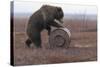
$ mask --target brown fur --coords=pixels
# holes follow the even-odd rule
[[[54,21],[55,19],[59,21],[60,23],[61,21],[61,20],[63,17],[63,12],[61,8],[59,7],[47,5],[43,5],[40,9],[35,12],[30,18],[27,26],[27,32],[26,30],[28,37],[28,39],[26,41],[27,46],[30,46],[31,43],[35,43],[33,44],[37,47],[41,47],[41,38],[40,34],[43,29],[47,29],[48,30],[48,34],[50,34],[51,28],[51,26],[59,27],[63,27]]]

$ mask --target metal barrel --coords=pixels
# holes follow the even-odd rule
[[[51,33],[49,39],[49,43],[51,48],[58,47],[63,47],[68,48],[70,44],[71,39],[71,35],[70,31],[66,28],[57,28],[59,29],[54,29]]]

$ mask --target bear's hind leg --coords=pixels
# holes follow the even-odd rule
[[[30,39],[27,39],[26,42],[25,42],[28,47],[30,47],[30,46],[32,42]]]
[[[41,37],[40,33],[36,33],[38,34],[34,34],[36,35],[31,39],[34,44],[37,48],[41,48],[42,47],[41,44]]]
[[[35,41],[34,43],[36,47],[37,48],[41,48],[42,47],[41,44],[41,40],[37,40],[39,41]]]

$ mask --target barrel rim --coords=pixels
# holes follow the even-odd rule
[[[68,35],[70,39],[71,35],[70,30],[66,28],[57,28],[58,29],[54,29],[51,33],[58,30],[61,30],[68,34]],[[66,31],[65,29],[66,29],[68,30]]]

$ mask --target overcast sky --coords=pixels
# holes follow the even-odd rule
[[[33,13],[40,8],[43,4],[47,4],[51,5],[58,6],[62,7],[64,13],[67,14],[97,14],[97,10],[96,6],[90,6],[76,5],[63,4],[49,3],[45,3],[41,2],[43,3],[35,2],[16,2],[15,0],[14,5],[14,13]]]

